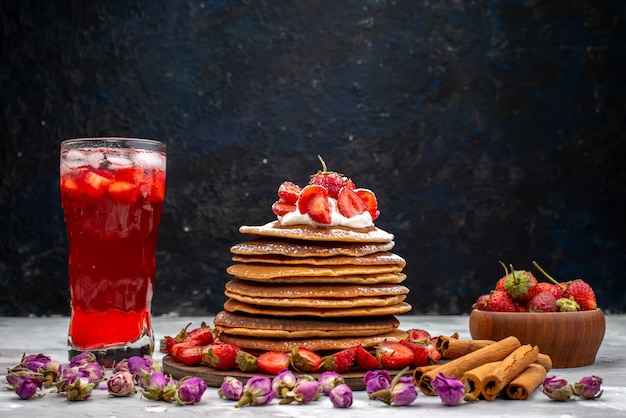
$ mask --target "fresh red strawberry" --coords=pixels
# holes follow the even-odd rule
[[[213,330],[203,322],[200,327],[188,332],[186,337],[185,337],[184,341],[190,341],[195,344],[201,346],[207,345],[213,343],[214,339]]]
[[[309,183],[309,185],[318,185],[324,187],[327,191],[329,196],[336,199],[342,187],[347,187],[353,189],[355,188],[354,183],[349,179],[343,175],[337,172],[327,171],[326,165],[323,159],[318,155],[319,160],[322,164],[322,170],[311,176]]]
[[[171,350],[174,345],[178,343],[183,341],[186,338],[187,334],[187,330],[188,328],[191,324],[191,322],[181,329],[177,335],[173,337],[171,336],[166,336],[165,339],[165,350],[167,354],[171,356]]]
[[[506,291],[505,285],[507,280],[508,275],[505,275],[497,281],[494,290],[497,290]]]
[[[287,214],[288,213],[295,211],[297,207],[296,206],[295,204],[287,203],[280,201],[275,201],[272,206],[272,210],[275,214],[279,216],[283,216]]]
[[[204,356],[204,346],[191,345],[187,346],[187,343],[183,342],[184,346],[177,351],[177,355],[178,361],[186,365],[198,365],[202,363]]]
[[[214,343],[204,346],[203,355],[204,353],[203,364],[204,364],[217,370],[230,370],[238,367],[236,362],[237,356],[238,346],[233,344],[228,343],[218,342],[219,343]]]
[[[121,204],[130,205],[134,203],[138,195],[139,191],[135,185],[131,183],[124,181],[116,181],[109,184],[108,187],[108,191],[111,197],[117,202]]]
[[[330,207],[328,199],[328,193],[325,188],[319,185],[308,185],[303,188],[298,203],[298,208],[301,213],[309,215],[313,221],[323,224],[331,224],[331,218]]]
[[[186,364],[190,364],[194,362],[194,360],[189,358],[195,354],[194,350],[187,350],[190,349],[195,349],[200,347],[190,342],[183,341],[172,345],[170,352],[170,357],[175,361],[180,362]]]
[[[323,359],[320,355],[311,350],[304,347],[295,347],[291,352],[290,359],[290,363],[294,370],[300,372],[306,373],[313,372],[317,371],[320,367],[322,363]]]
[[[378,209],[378,205],[377,200],[375,194],[371,190],[367,189],[360,188],[355,190],[355,192],[363,201],[365,203],[366,209],[370,214],[373,220],[375,220],[379,217],[380,213]]]
[[[528,303],[528,312],[556,312],[557,310],[556,298],[554,296],[550,291],[542,291],[534,296]]]
[[[538,282],[534,275],[530,272],[525,270],[514,270],[511,265],[511,271],[507,276],[504,286],[506,291],[512,298],[524,302],[528,302],[537,293],[535,287]]]
[[[359,345],[355,347],[355,362],[358,367],[363,370],[374,370],[380,368],[380,362],[375,356],[362,346]]]
[[[432,339],[432,335],[427,331],[422,329],[409,329],[407,332],[407,340],[410,340],[414,342],[425,341],[429,341]]]
[[[381,366],[386,369],[401,369],[410,365],[414,358],[413,350],[399,342],[387,341],[382,341],[376,348],[376,356],[381,363]]]
[[[290,363],[290,357],[289,353],[284,352],[280,351],[268,351],[258,355],[257,362],[259,369],[271,374],[278,374],[282,370],[288,368]]]
[[[413,368],[418,367],[435,364],[441,357],[441,354],[436,349],[435,343],[427,340],[421,340],[421,342],[414,342],[408,339],[400,341],[400,343],[411,350],[413,354],[413,358],[409,366]]]
[[[347,371],[351,368],[355,361],[356,355],[356,347],[350,347],[352,348],[347,348],[340,351],[327,356],[323,358],[322,369],[330,371],[334,371],[338,373],[343,373]]]
[[[553,294],[556,299],[557,299],[561,298],[563,293],[564,287],[561,286],[553,283],[545,282],[540,282],[536,285],[536,289],[538,293],[542,292],[547,291]]]
[[[580,310],[592,310],[597,308],[597,302],[595,294],[591,286],[580,278],[566,283],[560,283],[540,267],[536,261],[533,261],[533,265],[545,276],[553,283],[565,289],[560,297],[564,299],[569,299],[573,297],[574,301],[578,303]],[[572,307],[568,304],[561,308],[561,310],[567,309]]]
[[[238,350],[237,353],[236,361],[238,369],[243,372],[251,372],[249,373],[255,372],[259,369],[258,364],[258,358],[254,355],[250,353],[240,350]]]
[[[490,294],[484,294],[480,296],[479,296],[473,306],[473,308],[480,310],[486,311],[487,309],[488,302],[490,297]],[[503,290],[499,290],[503,292],[505,291]]]
[[[295,205],[299,197],[301,191],[301,187],[289,181],[284,181],[279,187],[278,191],[279,201],[284,203],[291,204]]]
[[[367,209],[365,202],[355,193],[355,191],[344,186],[339,192],[337,198],[337,207],[339,212],[344,216],[348,218],[364,213]]]
[[[518,308],[509,294],[505,291],[494,290],[490,293],[489,298],[486,304],[485,310],[495,312],[517,312]]]
[[[567,298],[573,297],[575,301],[579,304],[581,310],[593,310],[597,308],[597,302],[595,294],[591,286],[581,279],[576,279],[567,283],[567,287],[564,291],[562,297]]]

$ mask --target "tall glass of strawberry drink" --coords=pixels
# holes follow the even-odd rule
[[[69,357],[85,351],[93,352],[101,364],[110,368],[114,362],[136,355],[151,355],[155,346],[150,315],[155,278],[157,233],[164,201],[166,174],[166,144],[154,140],[119,138],[87,138],[66,140],[61,143],[60,168],[60,187],[69,245],[68,268],[71,312],[68,336]]]

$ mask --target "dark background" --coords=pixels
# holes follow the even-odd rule
[[[165,208],[160,230],[154,314],[206,314],[221,311],[230,246],[245,238],[237,232],[241,224],[262,224],[274,219],[270,207],[283,180],[304,184],[319,167],[317,153],[324,157],[329,167],[350,176],[358,186],[375,190],[382,214],[376,225],[396,235],[395,252],[405,258],[413,313],[468,313],[476,297],[492,288],[503,272],[498,260],[529,270],[534,259],[561,281],[581,277],[594,286],[601,307],[608,312],[624,312],[626,170],[624,166],[626,130],[626,3],[622,1],[418,1],[414,0],[198,1],[61,1],[0,1],[0,88],[2,93],[0,175],[0,315],[68,314],[66,238],[58,187],[59,144],[62,139],[83,136],[130,136],[160,139],[168,144],[168,182]]]

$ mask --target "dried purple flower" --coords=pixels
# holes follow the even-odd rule
[[[332,389],[341,384],[344,384],[345,382],[344,378],[338,373],[334,371],[325,371],[318,376],[318,381],[321,385],[323,394],[328,396]]]
[[[20,398],[25,400],[34,397],[39,397],[44,395],[42,394],[38,394],[38,389],[42,388],[42,382],[41,378],[33,375],[21,375],[18,379],[15,385],[15,392]]]
[[[80,378],[75,378],[72,382],[65,385],[65,390],[66,398],[71,401],[82,401],[88,399],[90,396],[95,384],[86,377],[78,377]]]
[[[569,401],[573,394],[573,388],[566,380],[562,378],[557,378],[556,376],[552,376],[545,379],[541,387],[541,391],[548,397],[553,400],[560,401]]]
[[[174,398],[179,405],[187,405],[199,403],[208,386],[202,378],[196,377],[184,377],[178,382],[174,396]]]
[[[130,395],[136,393],[136,390],[133,377],[131,373],[127,371],[118,371],[113,374],[107,381],[107,388],[110,395],[117,397],[125,397]]]
[[[301,404],[305,404],[318,399],[322,396],[321,384],[306,374],[303,378],[299,379],[293,389],[285,394],[284,398],[280,402],[280,404],[287,404],[293,402],[294,400]]]
[[[156,372],[149,373],[142,369],[143,376],[142,380],[143,384],[143,395],[147,398],[153,400],[164,400],[168,402],[173,402],[177,384],[171,377],[166,376],[160,372]]]
[[[244,388],[244,394],[236,405],[236,407],[241,407],[246,405],[257,406],[263,406],[268,404],[278,396],[272,388],[272,382],[268,377],[262,376],[254,376],[249,379]]]
[[[578,396],[585,400],[594,399],[600,398],[603,392],[601,389],[601,385],[603,381],[602,378],[594,375],[584,377],[578,382],[574,384],[573,389],[573,393]]]
[[[380,370],[367,371],[364,376],[363,380],[366,385],[366,391],[368,395],[375,392],[389,388],[391,383],[392,379],[388,371],[383,369],[378,369]]]
[[[463,382],[455,378],[446,376],[439,372],[436,377],[432,381],[432,386],[435,392],[441,399],[444,404],[451,406],[455,406],[461,403],[465,396],[465,386]]]
[[[404,376],[410,367],[406,367],[393,378],[388,389],[383,389],[370,393],[369,396],[372,399],[376,399],[393,406],[405,406],[411,404],[418,396],[414,381],[412,376]]]
[[[134,377],[136,382],[142,387],[144,373],[142,372],[146,372],[150,375],[153,372],[161,372],[160,368],[156,362],[155,363],[150,356],[146,355],[142,357],[138,356],[133,356],[128,359],[126,363],[128,369]]]
[[[218,396],[223,399],[231,400],[235,401],[239,401],[243,395],[243,390],[244,386],[241,381],[231,376],[225,377],[223,382],[218,390]]]
[[[272,388],[276,394],[278,398],[283,398],[287,392],[291,391],[295,386],[297,381],[296,377],[292,371],[288,369],[283,369],[273,378],[272,383]]]
[[[57,382],[60,378],[63,368],[60,362],[52,360],[50,360],[42,366],[41,371],[43,375],[44,380],[43,384],[45,388],[49,388],[52,384]]]
[[[75,367],[84,365],[84,364],[96,362],[96,357],[94,356],[96,355],[91,352],[82,352],[72,357],[69,364],[70,367]]]
[[[100,382],[104,380],[105,375],[103,367],[97,362],[88,362],[78,367],[82,376],[82,377],[86,377],[97,387]]]
[[[30,355],[25,355],[23,356],[20,364],[24,367],[34,372],[40,372],[44,365],[52,360],[49,357],[43,354],[32,354]]]
[[[331,390],[328,395],[334,408],[347,408],[351,406],[353,401],[353,393],[351,389],[348,385],[344,383],[340,383]]]

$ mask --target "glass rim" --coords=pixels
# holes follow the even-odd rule
[[[122,137],[112,137],[80,137],[66,139],[61,142],[61,148],[73,147],[80,144],[92,147],[97,146],[101,146],[111,148],[132,148],[143,145],[149,149],[157,151],[166,151],[166,145],[164,142],[152,139],[144,138]]]

